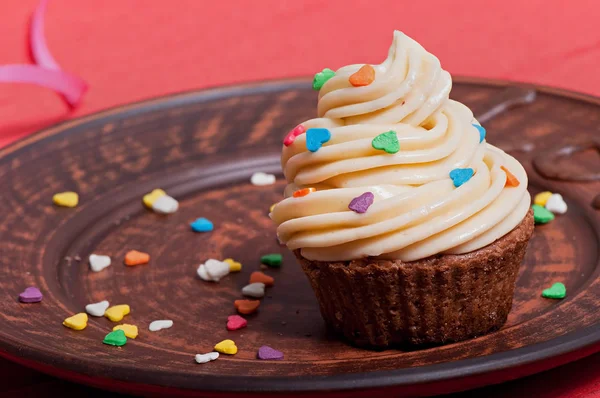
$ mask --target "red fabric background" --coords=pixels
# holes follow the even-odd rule
[[[46,35],[51,52],[64,69],[79,75],[89,83],[90,89],[81,106],[71,113],[58,95],[48,90],[30,85],[0,84],[0,146],[52,123],[115,105],[172,92],[252,80],[309,75],[325,67],[335,68],[350,63],[377,63],[384,59],[392,38],[392,29],[400,29],[416,39],[440,58],[444,67],[454,74],[501,78],[540,83],[600,95],[600,81],[597,71],[600,60],[600,3],[596,0],[489,0],[386,1],[364,0],[308,0],[304,1],[268,0],[211,1],[199,0],[105,0],[99,1],[51,0],[46,15]],[[27,46],[28,22],[38,0],[0,0],[0,64],[30,62]],[[574,396],[587,396],[600,383],[600,365],[595,376],[578,379],[574,363],[569,373],[569,388],[561,387],[561,398],[572,388]],[[546,396],[556,396],[538,379],[534,379],[525,389],[545,392]]]

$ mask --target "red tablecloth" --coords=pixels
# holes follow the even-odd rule
[[[323,68],[363,62],[376,63],[384,59],[391,41],[393,28],[403,30],[440,58],[444,67],[454,74],[513,79],[551,85],[600,95],[600,79],[597,72],[600,61],[600,3],[596,0],[488,0],[388,1],[362,0],[308,0],[304,1],[264,0],[214,1],[204,0],[105,0],[99,1],[51,0],[46,15],[46,34],[51,51],[63,68],[84,78],[91,87],[80,108],[71,112],[56,94],[46,89],[28,85],[0,84],[0,146],[55,122],[115,105],[172,92],[252,80],[309,75]],[[599,355],[548,374],[489,390],[485,394],[529,392],[523,396],[582,397],[600,388]],[[26,43],[29,18],[38,0],[2,0],[0,4],[0,64],[30,62]],[[19,383],[22,368],[1,361],[0,366],[15,376],[0,378],[0,392],[23,387],[29,392],[37,390],[33,385]],[[43,385],[64,385],[39,375]]]

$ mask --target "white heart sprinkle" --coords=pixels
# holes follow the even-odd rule
[[[203,264],[201,264],[197,270],[197,272],[200,278],[206,281],[210,281],[219,282],[221,278],[222,278],[230,273],[229,264],[224,262],[213,259],[209,259]]]
[[[554,193],[550,196],[547,201],[545,206],[547,210],[555,214],[565,214],[567,210],[567,205],[562,196],[562,195]]]
[[[197,272],[198,275],[202,280],[207,281],[212,281],[212,280],[206,271],[206,268],[204,264],[202,264],[198,267]]]
[[[255,172],[251,177],[251,183],[256,186],[262,186],[271,185],[275,183],[276,179],[275,175],[261,172]]]
[[[157,320],[152,322],[151,322],[149,326],[149,330],[153,332],[158,331],[163,329],[167,329],[173,326],[173,321],[171,320]]]
[[[152,209],[156,212],[162,214],[172,214],[178,210],[179,204],[177,200],[167,195],[163,195],[156,199],[152,205]]]
[[[91,254],[89,257],[89,261],[90,267],[93,272],[99,272],[111,265],[111,259],[110,257],[105,255],[101,255]]]
[[[213,259],[208,259],[205,263],[206,270],[208,274],[212,279],[214,281],[218,282],[222,278],[230,273],[229,264],[224,262]]]
[[[219,352],[208,352],[210,353],[202,354],[197,354],[195,357],[195,361],[200,364],[205,363],[216,360],[219,356]]]
[[[91,304],[86,305],[85,309],[87,313],[93,316],[99,317],[104,316],[104,314],[106,310],[109,306],[109,302],[107,300],[103,300],[103,301]]]
[[[265,293],[265,284],[260,282],[255,282],[257,283],[252,283],[242,288],[242,294],[246,296],[257,298],[261,298],[264,297]]]

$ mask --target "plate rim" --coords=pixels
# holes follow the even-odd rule
[[[517,367],[538,364],[538,369],[527,374],[549,369],[591,354],[600,350],[600,322],[583,329],[579,329],[547,341],[515,349],[474,358],[417,367],[381,371],[352,373],[329,376],[294,376],[272,377],[229,376],[198,374],[196,378],[196,387],[203,386],[198,391],[222,392],[310,392],[327,390],[342,391],[346,390],[405,387],[428,383],[438,383],[506,371]],[[179,105],[244,94],[276,92],[288,89],[309,87],[310,79],[305,77],[284,79],[275,79],[179,92],[119,105],[55,124],[15,141],[0,149],[0,159],[4,160],[19,154],[19,150],[24,149],[45,139],[68,136],[69,130],[93,121],[127,117],[157,109],[173,108]],[[0,340],[0,355],[12,361],[18,358],[18,362],[45,372],[45,367],[89,377],[104,378],[96,372],[83,373],[74,369],[74,361],[61,357],[56,358],[50,352],[22,345],[10,336]],[[538,92],[582,101],[600,106],[600,97],[555,87],[505,80],[458,76],[453,78],[454,82],[463,85],[476,85],[502,87],[513,85],[533,86]],[[121,382],[131,382],[160,388],[168,386],[164,384],[148,384],[130,377],[128,381],[117,379]],[[152,371],[164,381],[169,373],[162,371]],[[561,358],[544,365],[543,360]],[[128,367],[116,363],[115,369]]]

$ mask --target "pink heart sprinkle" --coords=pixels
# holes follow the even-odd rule
[[[247,326],[247,320],[242,317],[238,315],[230,315],[232,316],[228,316],[227,326],[227,330],[232,331],[241,329]]]
[[[351,210],[357,213],[365,213],[372,204],[374,200],[374,194],[370,192],[365,192],[351,201],[348,207]]]
[[[268,346],[261,346],[258,351],[258,358],[262,360],[280,360],[284,359],[284,354],[280,351],[274,349]]]
[[[283,142],[285,146],[289,146],[294,142],[296,137],[306,132],[306,128],[301,124],[297,126],[292,130],[288,133]]]
[[[43,296],[40,290],[36,287],[27,287],[19,296],[19,301],[23,303],[32,303],[41,302],[43,297]]]

